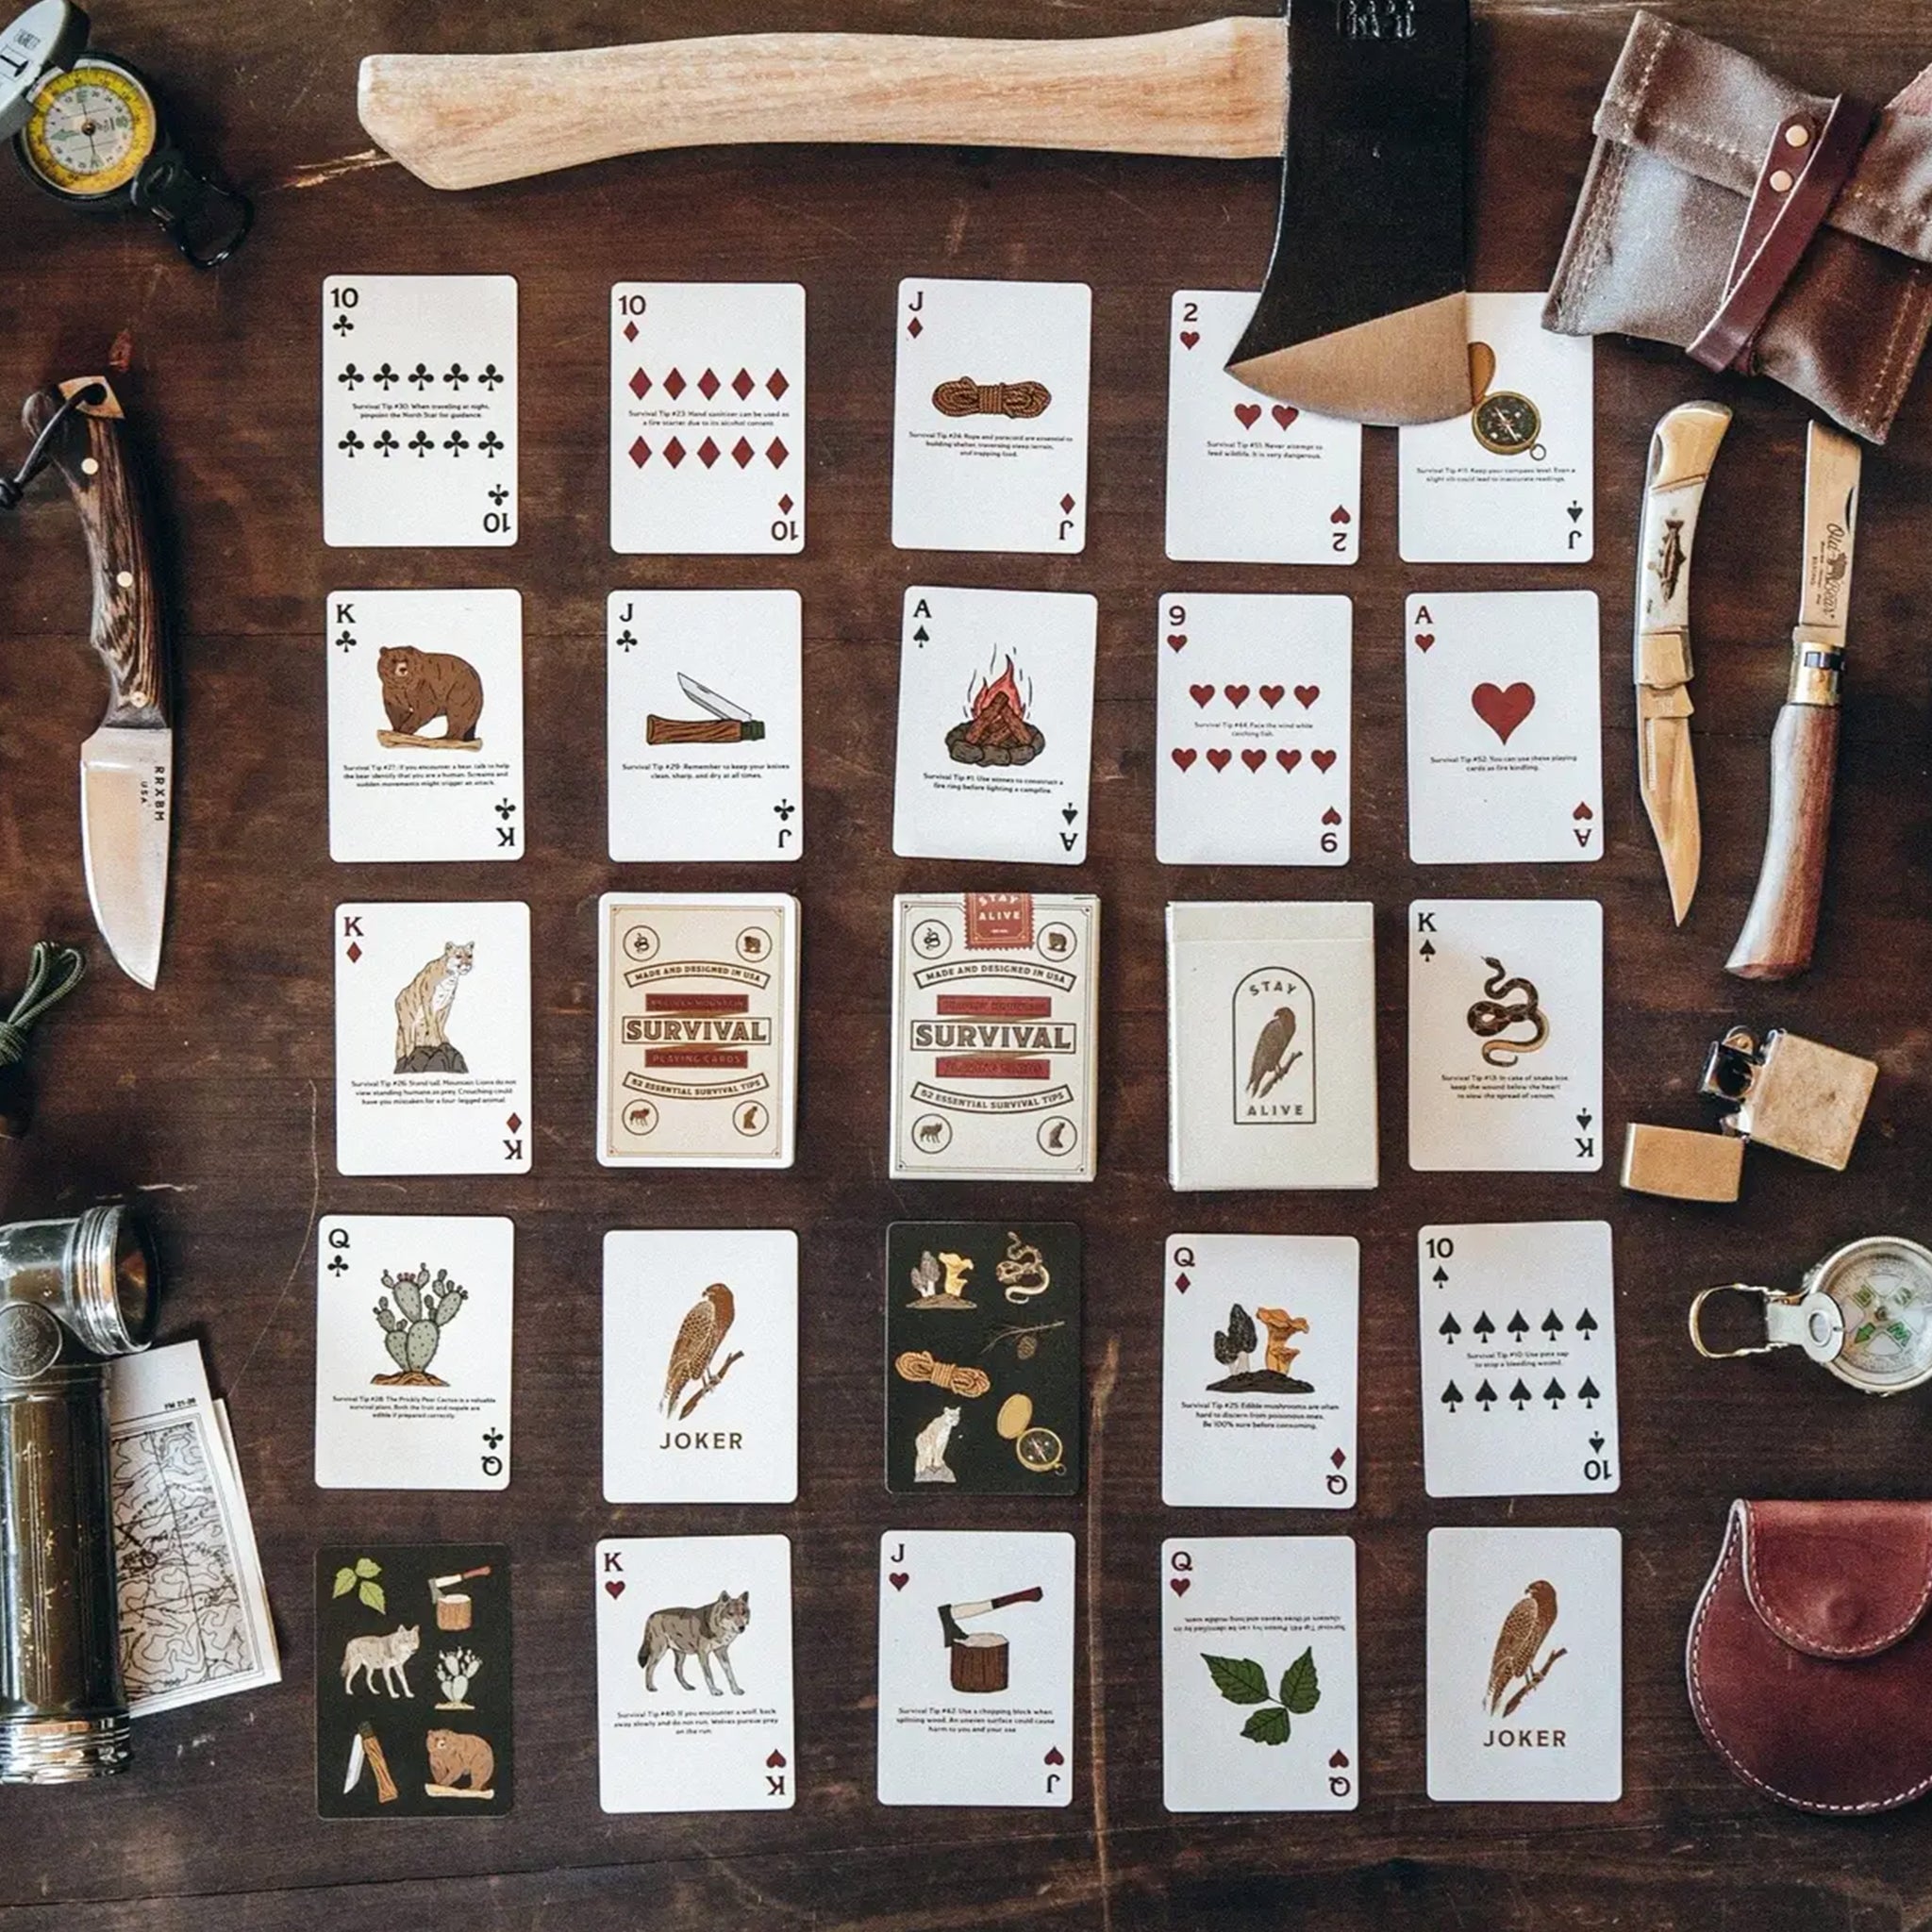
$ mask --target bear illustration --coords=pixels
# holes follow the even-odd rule
[[[431,1784],[450,1790],[465,1786],[475,1795],[490,1795],[494,1769],[492,1746],[481,1736],[439,1728],[426,1733],[425,1745]]]
[[[380,649],[377,667],[385,710],[394,732],[414,736],[439,717],[445,719],[444,737],[450,743],[474,743],[484,703],[483,681],[472,663],[453,654],[423,651],[409,646],[388,646]]]

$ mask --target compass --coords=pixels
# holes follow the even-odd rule
[[[1475,408],[1471,418],[1472,430],[1479,444],[1493,455],[1508,457],[1535,450],[1541,437],[1541,425],[1540,410],[1528,397],[1515,391],[1502,391],[1485,395]]]

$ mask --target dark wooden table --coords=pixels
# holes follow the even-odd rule
[[[439,195],[370,156],[354,114],[355,61],[370,50],[559,46],[763,25],[1086,34],[1178,25],[1208,10],[1181,0],[828,0],[761,10],[737,0],[569,6],[134,0],[98,9],[103,42],[152,71],[192,136],[258,196],[258,235],[219,276],[192,275],[142,222],[84,221],[11,178],[1,184],[0,398],[112,361],[156,445],[184,679],[173,921],[159,991],[143,994],[105,964],[46,1032],[37,1133],[4,1156],[8,1212],[39,1215],[126,1197],[153,1217],[168,1267],[165,1336],[199,1335],[231,1409],[285,1650],[282,1687],[144,1723],[133,1774],[92,1790],[0,1792],[0,1919],[8,1932],[313,1927],[986,1926],[1611,1927],[1890,1932],[1932,1919],[1932,1810],[1842,1825],[1783,1812],[1736,1784],[1697,1738],[1681,1687],[1681,1637],[1732,1495],[1924,1494],[1928,1396],[1868,1402],[1796,1360],[1706,1366],[1682,1332],[1689,1291],[1737,1275],[1777,1282],[1859,1232],[1929,1233],[1928,877],[1925,392],[1867,471],[1834,858],[1817,971],[1790,991],[1746,987],[1720,972],[1754,880],[1795,591],[1804,408],[1769,388],[1716,385],[1739,410],[1698,550],[1699,742],[1707,838],[1703,891],[1679,934],[1636,796],[1627,662],[1634,507],[1650,423],[1712,382],[1672,355],[1605,342],[1598,357],[1598,559],[1586,569],[1402,569],[1395,558],[1393,435],[1368,436],[1361,563],[1347,572],[1170,565],[1162,557],[1165,315],[1174,288],[1255,286],[1273,230],[1271,166],[956,151],[734,151],[627,160],[470,195]],[[1024,873],[895,861],[889,828],[899,593],[908,580],[1092,590],[1102,606],[1092,844],[1074,884],[1106,903],[1101,1179],[1085,1191],[885,1181],[889,898],[912,885],[1020,884]],[[806,607],[810,858],[804,863],[806,1022],[800,1162],[784,1174],[609,1174],[591,1156],[594,898],[609,886],[767,887],[769,870],[614,867],[604,858],[603,607],[611,588],[796,585]],[[1757,1153],[1738,1208],[1677,1209],[1596,1177],[1411,1175],[1405,1165],[1403,908],[1412,895],[1598,894],[1608,909],[1607,1116],[1695,1124],[1701,1048],[1731,1018],[1785,1024],[1879,1059],[1886,1074],[1849,1177]],[[1172,1196],[1164,1185],[1163,902],[1173,895],[1372,897],[1378,908],[1385,1184],[1374,1195]],[[1054,1506],[885,1496],[878,1454],[881,1235],[892,1217],[1074,1211],[1086,1225],[1093,1449],[1086,1496]],[[1082,1564],[1076,1803],[1056,1812],[885,1811],[873,1799],[874,1537],[911,1520],[1074,1530]],[[596,1807],[589,1550],[603,1534],[753,1529],[794,1539],[801,1802],[787,1814],[606,1818]],[[323,1824],[311,1790],[311,1554],[324,1541],[438,1538],[508,1541],[516,1555],[520,1794],[509,1820]],[[1353,1815],[1171,1820],[1160,1807],[1157,1550],[1176,1527],[1207,1534],[1348,1529],[1359,1547],[1364,1800]],[[1354,1232],[1364,1243],[1362,1502],[1349,1518],[1163,1510],[1158,1489],[1160,1244],[1178,1228]],[[319,1493],[310,1475],[316,1216],[401,1209],[510,1213],[519,1226],[516,1480],[504,1495]],[[1430,1504],[1422,1491],[1414,1305],[1414,1230],[1431,1219],[1599,1217],[1617,1228],[1624,1483],[1615,1498]],[[1356,600],[1356,858],[1345,874],[1163,872],[1151,853],[1155,601],[1172,588],[1347,591]],[[598,1274],[608,1226],[794,1225],[804,1236],[802,1497],[796,1508],[609,1508],[599,1498],[600,1373]],[[518,1180],[344,1181],[332,1161],[330,906],[381,896],[528,899],[534,914],[535,1169]],[[809,291],[811,543],[797,559],[615,558],[607,547],[605,299],[623,277],[800,279]],[[499,585],[525,593],[530,853],[517,867],[339,868],[325,850],[323,594],[334,586]],[[329,553],[319,538],[318,282],[349,271],[514,272],[521,284],[525,537],[513,551]],[[1400,626],[1407,590],[1590,585],[1602,596],[1608,852],[1593,869],[1414,870],[1405,858]],[[1625,1797],[1612,1807],[1436,1807],[1424,1794],[1423,1547],[1432,1524],[1615,1524],[1626,1551]],[[1071,559],[903,555],[888,542],[893,286],[918,272],[1086,279],[1094,289],[1091,541]],[[40,934],[87,935],[72,763],[99,709],[75,527],[50,488],[0,532],[0,977]],[[1479,8],[1479,287],[1542,287],[1586,161],[1588,122],[1629,16],[1619,0],[1491,0]],[[1823,90],[1890,94],[1932,49],[1925,9],[1907,0],[1678,0],[1672,11]]]

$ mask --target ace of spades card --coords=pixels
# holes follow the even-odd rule
[[[509,275],[406,275],[329,276],[322,283],[324,537],[329,547],[505,547],[516,542],[518,514],[518,283]]]
[[[919,1223],[892,1224],[887,1238],[885,1456],[887,1488],[896,1493],[1074,1494],[1081,1480],[1081,1246],[1078,1227],[1064,1223]]]

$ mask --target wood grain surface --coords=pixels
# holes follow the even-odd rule
[[[1690,1291],[1734,1277],[1780,1283],[1856,1234],[1932,1234],[1928,885],[1927,406],[1923,383],[1888,451],[1868,458],[1829,879],[1815,971],[1786,989],[1725,977],[1765,831],[1768,735],[1784,691],[1797,588],[1804,407],[1661,351],[1605,342],[1597,356],[1599,557],[1588,567],[1404,570],[1394,556],[1394,436],[1367,438],[1362,562],[1346,572],[1167,564],[1162,556],[1165,320],[1174,289],[1255,287],[1273,234],[1271,165],[939,149],[672,152],[453,196],[371,160],[354,113],[356,60],[373,51],[501,51],[764,27],[1062,34],[1157,30],[1204,17],[1198,0],[856,0],[282,5],[131,0],[96,9],[101,42],[150,71],[187,135],[258,196],[257,234],[218,276],[193,275],[142,219],[93,221],[1,180],[0,399],[110,362],[155,465],[182,667],[174,916],[158,992],[144,995],[106,963],[45,1027],[36,1133],[0,1154],[11,1216],[132,1198],[153,1217],[167,1267],[164,1336],[200,1335],[232,1415],[286,1654],[282,1687],[145,1722],[133,1774],[92,1790],[0,1791],[0,1926],[7,1932],[313,1932],[316,1927],[1136,1927],[1897,1932],[1932,1921],[1932,1808],[1855,1825],[1801,1819],[1748,1793],[1701,1744],[1681,1690],[1681,1638],[1732,1496],[1925,1494],[1928,1395],[1868,1401],[1798,1360],[1701,1363],[1683,1334]],[[900,863],[889,851],[896,635],[902,587],[919,581],[1094,591],[1101,619],[1091,858],[1067,883],[1104,896],[1102,1177],[1088,1190],[891,1184],[885,1180],[889,898],[898,889],[1043,882],[1015,869]],[[609,886],[768,887],[773,869],[615,868],[604,858],[602,610],[610,589],[795,585],[805,603],[808,802],[801,1158],[788,1174],[611,1174],[591,1158],[594,899]],[[1370,897],[1377,904],[1385,1183],[1374,1194],[1173,1197],[1164,1186],[1163,903],[1170,897]],[[892,1217],[1075,1213],[1085,1226],[1093,1434],[1086,1495],[1061,1504],[885,1496],[878,1456],[882,1231]],[[1074,1530],[1081,1564],[1075,1805],[1061,1812],[884,1811],[873,1800],[874,1538],[917,1523]],[[603,1534],[785,1529],[794,1540],[800,1804],[786,1814],[605,1818],[596,1805],[589,1552]],[[515,1550],[520,1793],[510,1819],[323,1824],[312,1794],[310,1562],[319,1543],[375,1538],[507,1541]],[[1351,1531],[1359,1545],[1364,1801],[1355,1815],[1171,1819],[1160,1807],[1157,1552],[1172,1532]],[[518,1224],[515,1482],[502,1495],[322,1494],[311,1482],[314,1224],[322,1211],[508,1212]],[[1162,1509],[1158,1487],[1160,1246],[1182,1228],[1356,1233],[1363,1241],[1362,1499],[1349,1518]],[[526,898],[533,908],[537,1123],[534,1172],[509,1180],[344,1181],[332,1159],[330,907],[376,896]],[[1600,895],[1607,914],[1607,1164],[1595,1177],[1413,1175],[1405,1164],[1403,907],[1417,894]],[[1430,1503],[1421,1482],[1413,1237],[1431,1219],[1597,1217],[1616,1225],[1624,1482],[1615,1498]],[[1436,1807],[1424,1794],[1423,1553],[1434,1524],[1615,1524],[1626,1551],[1625,1795],[1616,1807]],[[1344,873],[1163,871],[1151,853],[1155,604],[1169,589],[1348,591],[1356,609],[1356,859]],[[330,553],[320,543],[317,312],[324,274],[511,271],[522,287],[524,539],[511,551]],[[804,1239],[802,1496],[796,1508],[610,1508],[599,1496],[599,1374],[648,1376],[649,1364],[599,1361],[599,1246],[611,1225],[794,1225]],[[810,545],[798,559],[617,558],[607,547],[605,300],[625,278],[798,279],[808,289]],[[324,593],[335,587],[501,585],[525,599],[529,855],[515,867],[335,867],[325,850]],[[1407,591],[1582,585],[1602,597],[1607,854],[1594,868],[1412,869],[1404,850],[1401,610]],[[1066,558],[900,554],[888,541],[894,283],[912,273],[1086,279],[1094,291],[1090,547]],[[0,531],[0,977],[16,978],[37,936],[87,936],[73,765],[102,704],[78,530],[51,480]],[[1705,882],[1680,932],[1636,793],[1628,650],[1636,517],[1649,428],[1669,405],[1708,391],[1739,412],[1706,506],[1694,584]],[[1587,124],[1629,18],[1622,0],[1492,0],[1478,11],[1476,285],[1533,289],[1547,280],[1588,154]],[[1693,1090],[1705,1045],[1731,1020],[1786,1024],[1881,1062],[1883,1077],[1848,1175],[1754,1151],[1740,1207],[1691,1209],[1618,1192],[1614,1148],[1625,1119],[1704,1125]],[[1672,11],[1821,89],[1886,97],[1932,52],[1932,26],[1914,0],[1679,0]]]

